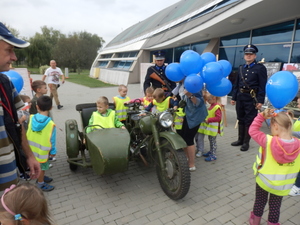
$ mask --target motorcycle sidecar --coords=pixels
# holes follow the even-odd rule
[[[120,128],[99,129],[87,134],[85,133],[85,129],[87,126],[92,113],[97,110],[96,103],[88,103],[86,104],[82,104],[76,105],[76,109],[80,114],[82,122],[82,132],[78,130],[78,126],[76,120],[70,119],[65,122],[66,138],[66,149],[68,157],[68,162],[71,170],[75,171],[78,166],[87,167],[92,167],[95,173],[99,175],[112,174],[126,171],[128,168],[130,137],[128,131]],[[110,103],[110,108],[114,108],[114,105]]]

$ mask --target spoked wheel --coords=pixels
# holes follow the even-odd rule
[[[156,169],[157,175],[161,186],[166,195],[173,200],[177,200],[185,197],[189,190],[190,186],[190,173],[188,164],[186,156],[183,149],[178,150],[174,150],[171,145],[167,140],[163,139],[161,142],[161,146],[162,156],[164,164],[164,168],[160,168],[159,164],[157,162]],[[158,156],[157,159],[158,161]]]

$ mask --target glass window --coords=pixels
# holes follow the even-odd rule
[[[250,31],[245,31],[247,32],[244,32],[227,36],[220,38],[220,46],[232,46],[241,45],[245,45],[249,44],[250,36]]]
[[[296,27],[296,31],[294,41],[300,41],[300,19],[298,19],[297,22]]]
[[[106,66],[108,63],[108,61],[100,61],[99,63],[99,67],[106,67]]]
[[[198,52],[200,55],[202,54],[208,43],[208,39],[207,41],[199,42],[200,43],[195,43],[191,45],[191,50]]]
[[[120,61],[115,61],[114,66],[113,64],[113,68],[121,69],[126,70],[130,69],[131,66],[133,62],[132,60],[124,61],[126,60],[122,61],[124,60]]]
[[[288,62],[290,50],[291,45],[289,44],[278,44],[274,45],[267,45],[257,46],[259,50],[259,51],[257,54],[257,61],[261,61],[263,57],[265,60],[263,61],[268,62]]]
[[[294,21],[290,21],[286,22],[269,26],[253,30],[252,33],[252,43],[256,44],[265,43],[287,42],[291,42],[294,25]]]
[[[300,63],[300,43],[296,43],[298,44],[294,44],[292,52],[292,54],[290,62],[293,63]]]
[[[219,53],[219,60],[227,60],[232,64],[233,70],[238,70],[238,67],[243,64],[244,64],[244,55],[243,48],[241,47],[230,47],[226,48],[220,48]]]
[[[190,45],[184,45],[186,46],[182,46],[175,48],[174,53],[174,62],[180,62],[180,57],[182,53],[186,50],[189,50],[190,49]]]
[[[112,56],[112,54],[106,54],[101,56],[103,57],[101,58],[111,58]]]

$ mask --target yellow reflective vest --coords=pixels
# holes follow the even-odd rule
[[[108,116],[103,116],[97,111],[93,112],[92,116],[93,118],[93,124],[90,125],[101,125],[99,126],[95,126],[90,128],[92,129],[88,130],[87,129],[87,133],[91,132],[92,130],[105,128],[115,128],[115,114],[116,114],[114,110],[111,110]]]
[[[115,111],[120,121],[123,121],[127,119],[127,111],[128,107],[125,107],[124,104],[125,103],[130,101],[130,99],[127,95],[125,99],[122,99],[116,96],[114,97],[113,97],[115,104]]]
[[[272,136],[267,135],[267,139],[266,148],[263,150],[261,146],[256,157],[256,161],[253,165],[254,175],[256,175],[256,181],[259,186],[270,193],[280,196],[285,196],[289,194],[290,190],[294,184],[298,173],[300,168],[300,153],[298,156],[293,162],[282,164],[280,164],[273,158],[270,146],[272,140]],[[265,152],[263,156],[263,151]],[[262,158],[264,159],[262,163]]]
[[[300,118],[296,120],[293,125],[293,131],[298,132],[300,131],[300,119],[299,121]]]
[[[52,134],[55,126],[54,122],[51,120],[41,131],[37,132],[33,131],[32,128],[32,117],[35,115],[31,115],[30,118],[26,135],[28,140],[29,145],[36,159],[39,163],[44,163],[48,161],[49,153],[52,148],[51,139]]]
[[[171,97],[170,96],[166,98],[160,103],[159,103],[154,99],[152,104],[155,106],[156,106],[156,110],[159,112],[162,112],[168,109],[170,105],[170,99]]]
[[[151,103],[151,101],[148,101],[146,96],[145,98],[144,96],[143,101],[144,108],[145,108]]]
[[[203,122],[202,122],[198,130],[199,133],[202,133],[206,135],[215,136],[220,132],[220,136],[223,136],[224,132],[223,131],[223,122],[222,118],[220,122],[207,123]],[[215,114],[216,110],[221,109],[221,106],[217,104],[212,108],[213,109],[208,110],[208,115],[205,120],[215,117]]]
[[[184,108],[178,108],[177,112],[175,112],[174,124],[174,128],[177,130],[181,130],[182,128],[183,120],[185,115]]]

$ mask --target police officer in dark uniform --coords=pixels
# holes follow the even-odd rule
[[[151,84],[154,89],[158,88],[162,88],[166,92],[171,92],[176,87],[176,83],[172,81],[171,81],[166,77],[165,72],[166,66],[164,65],[165,59],[165,51],[163,51],[159,50],[159,51],[154,52],[155,58],[155,65],[148,68],[144,83],[144,92],[145,92],[147,88],[151,86]]]
[[[256,53],[259,51],[255,45],[249,44],[244,47],[244,58],[246,62],[245,64],[240,66],[238,72],[237,78],[233,87],[231,104],[236,106],[236,111],[238,122],[238,140],[230,144],[233,146],[241,146],[240,151],[247,151],[249,148],[250,135],[248,134],[249,127],[264,103],[265,95],[265,88],[267,80],[267,71],[264,65],[256,62]]]

